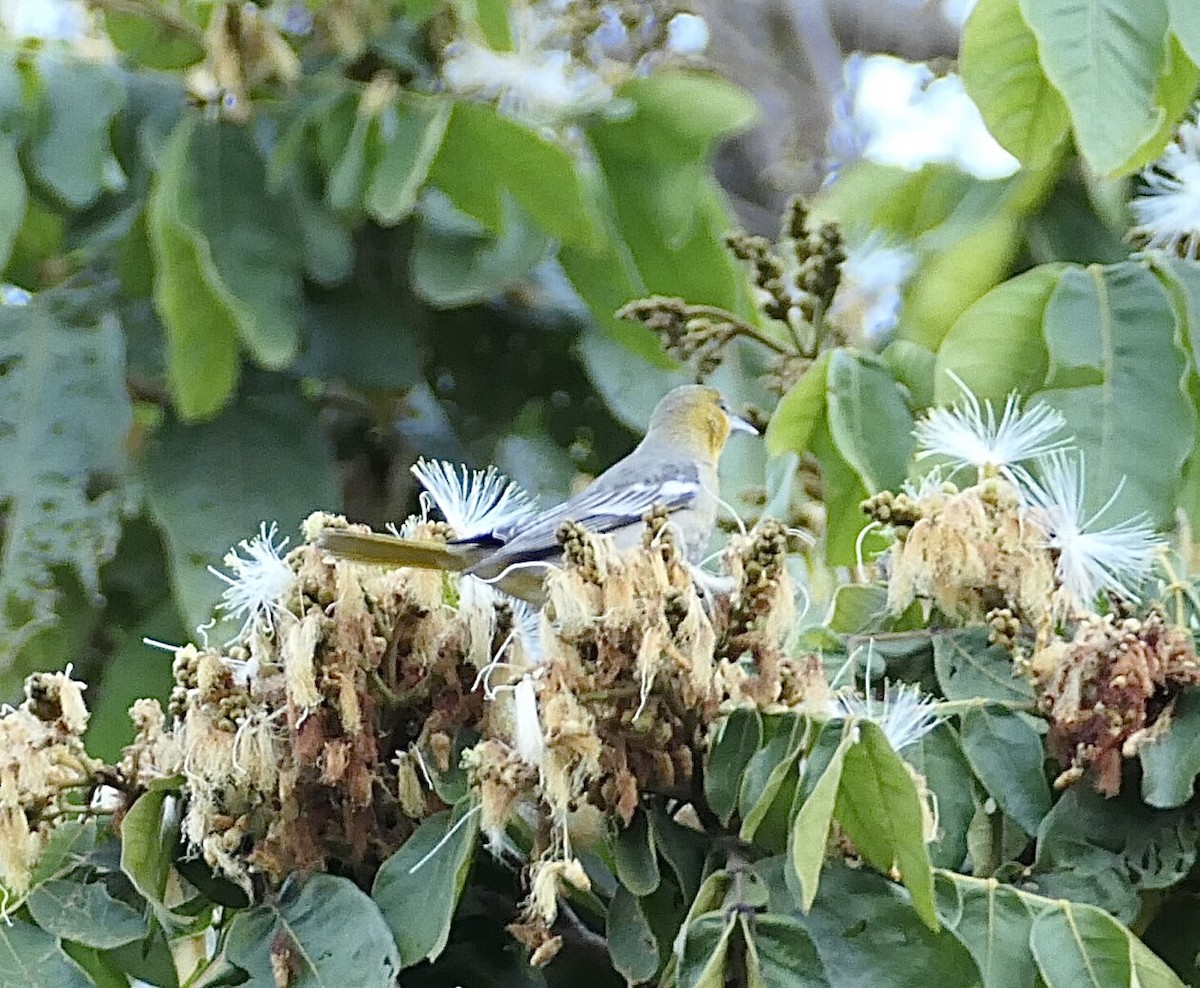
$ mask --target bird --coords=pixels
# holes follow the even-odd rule
[[[652,412],[646,434],[634,450],[603,472],[581,491],[555,507],[537,512],[514,486],[492,488],[499,510],[483,512],[485,519],[496,519],[444,542],[410,539],[391,534],[355,532],[344,528],[324,528],[319,537],[319,546],[336,556],[369,564],[444,570],[481,578],[512,596],[541,605],[546,566],[560,563],[563,551],[557,536],[561,526],[570,521],[593,533],[611,535],[618,551],[640,544],[647,514],[656,508],[667,512],[688,561],[698,563],[715,529],[720,502],[718,496],[718,461],[732,431],[759,434],[751,423],[733,412],[716,388],[696,384],[679,386],[665,395]],[[427,463],[413,469],[423,480]]]

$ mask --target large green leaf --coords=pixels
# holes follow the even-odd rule
[[[338,500],[333,455],[316,424],[314,410],[295,393],[246,396],[211,422],[189,425],[169,420],[155,437],[142,463],[148,502],[166,544],[175,599],[189,627],[208,621],[224,586],[207,572],[208,565],[219,566],[228,549],[256,533],[261,522],[278,522],[281,536],[288,537],[308,514],[316,510],[337,510]]]
[[[457,207],[497,233],[503,229],[502,197],[507,190],[549,235],[560,237],[567,244],[589,246],[597,242],[596,209],[572,155],[564,146],[481,104],[455,103],[439,152],[431,165],[430,181],[448,195]]]
[[[81,967],[64,952],[58,938],[19,918],[9,918],[0,924],[0,988],[92,988],[93,983]]]
[[[976,698],[1016,703],[1033,703],[1034,691],[1028,679],[1015,674],[1011,655],[1002,647],[989,644],[989,630],[985,627],[974,627],[959,630],[939,632],[933,635],[935,670],[942,693],[950,700],[968,700]]]
[[[1040,974],[1049,988],[1117,988],[1123,986],[1142,988],[1172,988],[1183,985],[1176,975],[1132,934],[1099,908],[1060,900],[1058,909],[1048,909],[1034,920],[1030,935],[1030,944],[1037,961]]]
[[[110,895],[103,883],[52,878],[33,890],[27,901],[28,908],[35,921],[44,929],[58,937],[99,949],[109,949],[143,938],[149,931],[143,913]]]
[[[914,444],[912,415],[893,376],[885,364],[877,358],[840,349],[831,352],[827,381],[828,419],[831,434],[838,451],[857,474],[869,493],[898,488],[905,478]]]
[[[494,236],[438,197],[430,196],[423,205],[410,259],[410,271],[413,290],[425,301],[441,309],[485,302],[525,278],[546,255],[549,244],[548,238],[506,194],[503,198],[503,226]]]
[[[1037,832],[1039,824],[1050,808],[1051,796],[1044,769],[1045,755],[1041,739],[1035,730],[1018,714],[1000,707],[985,707],[968,710],[963,716],[961,733],[963,749],[974,771],[1002,810],[1031,835]]]
[[[998,285],[968,308],[956,321],[943,340],[936,357],[935,398],[939,404],[948,404],[962,398],[961,391],[945,371],[954,371],[979,399],[1002,402],[1010,391],[1029,392],[1044,384],[1049,359],[1042,327],[1044,310],[1064,268],[1062,264],[1048,264],[1033,269]]]
[[[737,913],[711,912],[692,918],[681,935],[683,947],[675,981],[680,988],[722,988],[726,983],[726,962],[730,941],[736,927]]]
[[[366,190],[364,203],[369,214],[385,227],[398,223],[411,212],[439,149],[450,117],[451,105],[448,101],[410,97],[397,101],[383,112],[378,140],[383,144]]]
[[[409,967],[426,959],[434,959],[443,951],[449,938],[450,924],[473,859],[480,814],[465,801],[451,811],[444,811],[424,822],[399,850],[385,861],[377,873],[372,891],[372,897],[395,938],[403,967]]]
[[[1036,983],[1036,974],[1048,988],[1123,988],[1173,988],[1183,985],[1168,967],[1125,927],[1098,908],[1062,899],[1057,900],[986,880],[941,871],[938,876],[939,909],[947,927],[955,932],[970,949],[984,976],[984,988],[1025,988]]]
[[[335,985],[347,988],[393,988],[400,969],[400,955],[376,904],[347,878],[324,874],[306,876],[292,875],[271,902],[237,914],[230,926],[225,945],[226,958],[249,973],[255,984],[276,984],[276,958],[289,973],[288,988],[323,988]]]
[[[1091,166],[1104,174],[1119,170],[1158,128],[1164,115],[1156,102],[1167,27],[1166,0],[1148,0],[1133,6],[1123,0],[1020,0],[1021,11],[1038,41],[1038,56],[1046,75],[1066,101],[1078,147]]]
[[[919,917],[906,890],[870,869],[851,868],[839,862],[829,864],[822,876],[821,888],[809,914],[801,913],[783,874],[787,866],[782,855],[758,861],[754,866],[769,890],[768,914],[791,914],[807,931],[824,966],[829,983],[837,988],[928,988],[933,976],[940,988],[965,988],[979,985],[979,973],[970,954],[949,931],[934,932]]]
[[[608,951],[614,967],[631,985],[650,980],[659,968],[659,950],[656,938],[639,901],[624,885],[618,885],[610,902],[606,918],[605,931]]]
[[[177,406],[186,417],[209,417],[225,403],[237,378],[236,340],[242,342],[259,363],[274,370],[288,365],[295,356],[299,340],[298,321],[303,249],[295,217],[285,204],[267,190],[266,168],[249,132],[232,124],[212,122],[191,114],[181,120],[164,149],[147,216],[147,229],[155,257],[154,301],[167,333],[167,368]]]
[[[117,491],[125,465],[124,444],[132,416],[124,379],[124,342],[115,320],[104,320],[95,328],[74,328],[60,322],[43,299],[26,306],[0,306],[0,486],[4,536],[0,543],[0,669],[6,667],[30,636],[53,621],[56,597],[53,568],[71,568],[88,594],[98,593],[98,567],[115,551],[119,530],[120,498]]]
[[[786,985],[790,988],[828,988],[830,983],[821,960],[807,931],[797,920],[785,915],[758,914],[754,916],[743,915],[741,919],[746,950],[747,981],[750,988],[773,988]]]
[[[33,174],[70,208],[79,209],[89,206],[102,194],[112,171],[120,172],[110,146],[109,129],[114,117],[125,103],[125,89],[115,64],[72,57],[52,46],[44,50],[37,63],[40,81],[44,91],[44,129],[31,148],[29,161]]]
[[[971,953],[978,966],[984,988],[1034,988],[1037,980],[1037,966],[1029,947],[1029,938],[1036,910],[1013,889],[992,879],[978,880],[949,873],[938,873],[936,885],[939,917]]]
[[[924,816],[920,794],[911,770],[892,748],[878,724],[863,720],[856,725],[861,739],[847,750],[834,815],[864,857],[881,871],[890,872],[895,868],[911,895],[914,909],[931,928],[937,929],[938,922],[934,903],[932,869],[924,837]]]
[[[1200,66],[1200,10],[1189,0],[1167,0],[1171,29],[1192,61]]]
[[[841,739],[817,781],[802,803],[794,820],[789,838],[788,854],[789,876],[798,886],[798,898],[801,909],[807,912],[811,907],[817,893],[821,868],[824,864],[847,752],[856,741],[854,728],[848,725],[837,725],[837,727],[826,727],[823,732],[838,729],[842,731]]]
[[[1018,0],[980,0],[965,24],[960,53],[961,72],[967,92],[978,106],[989,130],[999,143],[1026,165],[1037,165],[1055,153],[1057,146],[1066,136],[1069,124],[1067,109],[1060,96],[1049,83],[1038,60],[1036,39],[1022,16]]]
[[[0,133],[0,265],[6,265],[14,242],[25,216],[27,196],[26,186],[18,157],[17,142],[12,136]]]
[[[975,792],[977,785],[973,773],[960,745],[957,733],[944,723],[905,749],[904,757],[924,778],[936,801],[938,833],[929,846],[930,859],[935,866],[957,869],[962,867],[968,855],[967,831],[975,812]]]
[[[754,754],[747,764],[742,780],[738,803],[742,821],[740,836],[742,840],[752,840],[781,791],[801,752],[809,727],[807,719],[803,715],[789,714],[778,715],[774,731],[766,745]]]
[[[733,711],[720,722],[711,739],[704,781],[706,799],[723,826],[727,825],[736,807],[744,773],[751,758],[762,744],[764,729],[761,716],[755,708],[740,708]]]
[[[1141,789],[1143,798],[1149,805],[1160,808],[1180,807],[1191,799],[1200,770],[1200,690],[1191,689],[1179,699],[1168,732],[1140,749],[1139,756],[1143,771]]]
[[[1187,360],[1179,347],[1177,317],[1171,298],[1162,283],[1142,264],[1128,263],[1107,267],[1069,268],[1064,271],[1045,308],[1044,329],[1050,360],[1047,390],[1040,397],[1063,412],[1069,429],[1086,457],[1088,505],[1095,512],[1125,479],[1121,503],[1106,524],[1145,509],[1156,522],[1166,522],[1174,512],[1182,468],[1195,443],[1196,413],[1183,388]]]
[[[769,452],[775,456],[788,452],[803,453],[809,449],[820,423],[824,419],[827,408],[827,391],[828,371],[833,351],[825,351],[813,363],[778,403],[766,431],[765,441]]]
[[[654,838],[645,810],[639,808],[626,826],[619,831],[613,844],[613,860],[618,880],[635,896],[648,896],[659,887],[660,875]]]

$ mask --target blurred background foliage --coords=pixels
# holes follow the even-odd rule
[[[0,241],[5,305],[0,311],[0,695],[13,698],[28,671],[73,666],[91,685],[93,753],[111,757],[129,735],[124,713],[132,698],[169,690],[169,659],[141,640],[184,641],[210,619],[223,585],[206,570],[266,519],[288,531],[318,507],[382,526],[416,507],[409,466],[418,454],[498,466],[549,501],[628,450],[658,396],[698,368],[676,360],[653,331],[614,315],[629,300],[659,294],[726,310],[759,335],[722,348],[710,379],[771,425],[767,444],[736,443],[725,460],[726,497],[749,522],[766,507],[821,539],[803,563],[816,602],[827,598],[861,551],[862,497],[904,480],[914,415],[958,395],[947,369],[988,399],[1018,388],[1061,408],[1081,445],[1097,495],[1128,475],[1120,511],[1145,511],[1168,532],[1194,524],[1200,511],[1195,448],[1200,279],[1191,260],[1129,261],[1129,178],[1163,151],[1197,88],[1198,16],[1181,3],[1152,4],[1125,28],[1112,3],[1093,27],[1117,55],[1095,64],[1078,55],[1071,4],[986,0],[965,23],[958,75],[844,53],[857,46],[950,64],[970,4],[703,4],[713,44],[666,33],[675,7],[657,4],[656,26],[589,50],[620,5],[569,7],[589,76],[478,78],[480,51],[514,58],[512,18],[539,7],[499,0],[331,0],[265,5],[182,0],[97,0],[92,4],[10,4],[0,63]],[[740,227],[775,239],[790,196],[812,194],[811,226],[836,221],[847,253],[837,311],[809,348],[763,311],[755,272],[722,242]]]

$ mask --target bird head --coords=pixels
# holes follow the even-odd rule
[[[732,430],[758,434],[758,430],[748,421],[732,412],[728,404],[715,388],[702,385],[684,385],[674,389],[661,399],[651,415],[647,438],[663,441],[694,456],[715,461],[720,455]]]

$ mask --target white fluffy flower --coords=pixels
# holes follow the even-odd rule
[[[289,540],[284,538],[276,543],[278,533],[276,524],[262,522],[258,535],[248,540],[244,539],[224,557],[223,563],[233,576],[210,565],[207,570],[226,584],[218,609],[227,617],[244,621],[239,637],[250,631],[273,631],[276,619],[283,609],[281,600],[294,578],[294,574],[281,555]]]
[[[514,685],[513,692],[514,744],[518,753],[527,764],[541,769],[545,752],[544,737],[537,705],[536,686],[533,676],[527,674]]]
[[[677,56],[695,56],[703,53],[709,45],[710,33],[706,20],[697,14],[682,12],[672,17],[667,26],[666,51]]]
[[[963,391],[964,403],[952,408],[931,409],[914,429],[919,448],[915,458],[921,460],[935,455],[946,457],[955,469],[974,467],[981,478],[999,473],[1016,482],[1011,468],[1023,461],[1065,449],[1070,445],[1071,438],[1055,438],[1067,424],[1062,414],[1044,403],[1037,403],[1022,410],[1018,393],[1010,393],[999,419],[990,401],[981,402],[953,372],[947,372]]]
[[[828,319],[855,340],[874,342],[886,337],[898,323],[904,286],[915,270],[916,259],[912,252],[902,248],[885,245],[881,239],[873,236],[857,248],[850,250],[841,265],[839,284],[828,314]]]
[[[870,720],[880,727],[893,750],[898,752],[915,743],[941,723],[943,719],[937,712],[937,701],[923,694],[918,686],[903,683],[885,686],[883,700],[874,700],[871,696],[861,697],[851,692],[837,693],[830,699],[828,713],[833,719],[850,718]]]
[[[599,74],[576,60],[566,50],[529,48],[508,52],[498,52],[470,41],[458,40],[446,48],[441,77],[451,92],[499,99],[501,108],[514,115],[540,120],[553,120],[562,116],[590,112],[606,105],[612,100],[612,91]]]
[[[844,70],[845,88],[836,101],[835,120],[830,136],[830,151],[841,164],[860,155],[873,161],[914,170],[930,163],[946,163],[983,180],[1007,177],[1019,170],[1019,162],[993,139],[958,75],[935,76],[928,66],[881,54],[867,56],[856,54],[847,59]]]
[[[1146,247],[1175,251],[1182,245],[1187,256],[1195,260],[1200,249],[1200,126],[1193,110],[1193,118],[1181,124],[1173,141],[1158,160],[1144,170],[1142,177],[1147,187],[1147,194],[1134,198],[1129,205],[1137,222],[1130,233],[1146,238]]]
[[[1144,513],[1106,528],[1097,527],[1097,523],[1115,502],[1123,486],[1123,482],[1101,508],[1089,517],[1084,508],[1084,457],[1060,451],[1038,459],[1039,481],[1023,472],[1022,485],[1034,510],[1038,512],[1047,531],[1047,544],[1058,552],[1057,577],[1076,608],[1091,608],[1101,591],[1110,590],[1125,597],[1136,598],[1134,590],[1146,574],[1155,556],[1165,544],[1148,523]]]
[[[466,466],[456,466],[446,461],[420,459],[411,469],[424,488],[427,496],[459,538],[468,539],[506,531],[526,520],[537,510],[534,499],[491,465],[485,470],[470,471]]]

